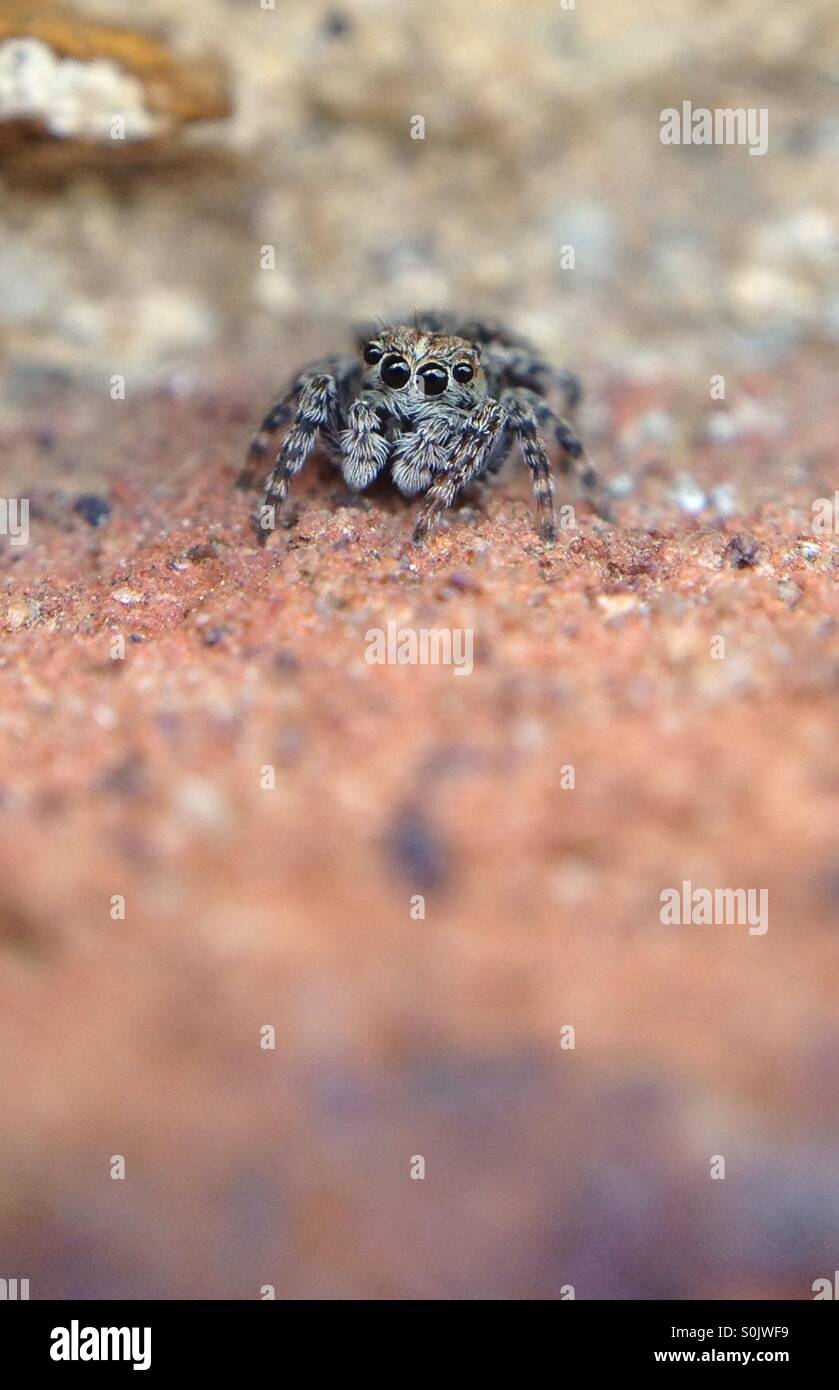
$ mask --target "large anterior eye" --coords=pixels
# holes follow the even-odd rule
[[[448,372],[442,365],[434,363],[429,363],[419,369],[419,375],[423,383],[424,395],[429,396],[435,396],[444,392],[448,384]]]
[[[377,343],[368,343],[363,351],[363,355],[364,361],[370,365],[377,363],[383,357],[383,350]]]
[[[460,362],[455,365],[453,369],[453,375],[455,380],[459,383],[464,384],[472,380],[474,373],[472,366],[467,362]]]
[[[389,387],[396,389],[404,387],[410,379],[411,371],[407,362],[404,358],[394,355],[385,358],[381,368],[381,379]]]

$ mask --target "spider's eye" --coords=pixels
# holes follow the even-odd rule
[[[467,362],[460,362],[455,365],[453,369],[453,375],[455,380],[463,385],[473,379],[474,373],[473,367]]]
[[[390,355],[384,362],[381,369],[381,379],[389,387],[396,389],[404,387],[410,379],[411,373],[410,368],[406,360],[400,356]]]
[[[448,371],[440,365],[435,363],[430,363],[420,368],[418,374],[422,381],[425,396],[438,396],[446,390],[448,383]]]
[[[383,351],[381,347],[374,343],[370,343],[363,349],[363,355],[364,361],[370,365],[373,365],[379,361],[383,355]]]

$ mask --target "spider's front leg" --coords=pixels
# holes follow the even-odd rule
[[[326,373],[310,376],[300,390],[300,396],[291,427],[276,457],[274,468],[267,482],[262,505],[257,519],[257,534],[262,542],[266,539],[269,530],[273,529],[276,511],[285,501],[288,495],[290,479],[303,467],[315,444],[319,433],[324,435],[327,445],[333,449],[337,447],[337,389],[334,377]]]
[[[459,426],[461,433],[445,471],[439,473],[426,494],[414,528],[413,543],[421,543],[442,512],[450,507],[458,495],[469,482],[484,471],[504,424],[504,414],[498,402],[488,397],[477,408],[464,418]]]

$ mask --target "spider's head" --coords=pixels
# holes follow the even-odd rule
[[[480,365],[480,347],[461,338],[425,332],[411,328],[396,327],[383,330],[365,339],[361,347],[365,370],[365,389],[378,391],[396,414],[407,416],[427,414],[441,405],[470,411],[487,393],[486,379]]]

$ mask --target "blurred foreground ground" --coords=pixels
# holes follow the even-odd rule
[[[258,551],[247,526],[251,500],[231,488],[249,431],[282,371],[268,359],[221,372],[203,392],[177,385],[121,402],[78,390],[21,405],[3,426],[0,492],[32,497],[31,543],[2,552],[0,691],[0,1055],[5,1095],[0,1150],[1,1273],[31,1278],[32,1297],[256,1297],[267,1283],[282,1297],[556,1297],[570,1283],[579,1298],[811,1297],[811,1282],[835,1269],[839,1235],[837,1015],[839,856],[836,840],[839,536],[812,533],[812,499],[834,494],[838,419],[831,365],[812,358],[729,384],[725,422],[662,383],[592,375],[583,422],[597,459],[628,493],[611,528],[578,506],[577,525],[550,551],[534,538],[529,483],[521,470],[470,496],[423,552],[408,545],[413,508],[387,488],[353,503],[336,477],[311,465],[294,490],[296,521]],[[365,632],[388,623],[475,629],[475,671],[366,665]],[[769,889],[769,929],[660,925],[659,893],[687,878],[697,886]],[[726,1180],[710,1181],[711,1155],[725,1156]],[[113,1154],[126,1157],[126,1181],[110,1179]],[[426,1180],[410,1180],[411,1156],[425,1157]],[[90,501],[91,493],[112,508],[98,527]],[[276,1028],[276,1050],[260,1050],[263,1025]],[[425,920],[411,919],[413,894],[426,896]],[[125,896],[125,921],[110,918],[114,894]],[[125,635],[125,659],[111,659],[113,635]],[[276,768],[276,789],[259,786],[266,764]],[[562,790],[560,768],[571,764],[576,788]]]

